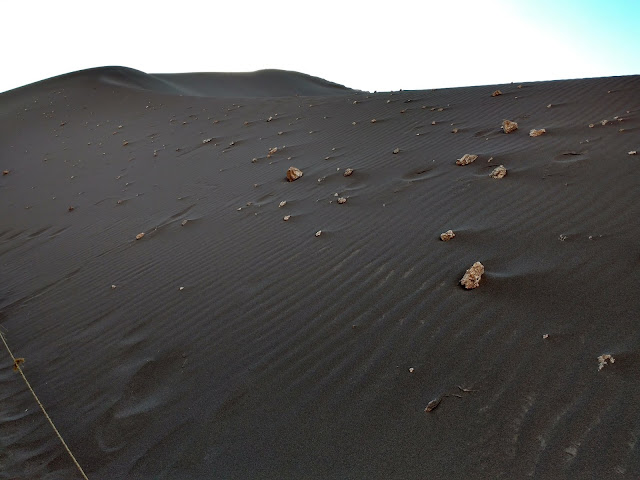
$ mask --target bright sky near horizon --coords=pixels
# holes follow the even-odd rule
[[[3,53],[0,92],[75,70],[118,64],[151,73],[211,72],[237,72],[273,68],[303,72],[357,89],[371,91],[408,90],[558,79],[640,74],[639,0],[538,0],[526,2],[499,0],[433,0],[387,2],[383,4],[329,0],[303,2],[292,0],[207,2],[130,1],[91,2],[66,0],[36,1],[6,2],[2,7],[5,24],[0,32]]]

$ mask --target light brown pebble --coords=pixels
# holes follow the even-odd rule
[[[283,217],[284,222],[285,221],[288,221],[291,217],[291,215],[287,215]]]
[[[373,119],[371,119],[370,123],[376,123],[377,121],[375,118]]]
[[[502,130],[506,133],[510,133],[518,129],[518,124],[515,122],[508,120],[504,120],[502,123]]]
[[[503,166],[505,165],[501,165],[497,167],[489,174],[493,178],[500,179],[507,175],[507,169]]]
[[[69,206],[68,209],[69,212],[71,212],[75,210],[75,207],[71,206]]]
[[[473,154],[464,154],[461,158],[456,161],[456,164],[462,166],[467,165],[475,161],[478,157],[477,155]]]
[[[340,197],[337,199],[337,203],[339,204],[343,204],[347,202],[347,199],[344,197]]]
[[[214,139],[212,138],[207,138],[202,140],[202,144],[206,144],[211,142]]]
[[[350,168],[346,168],[343,174],[344,178],[345,177],[351,176],[354,172],[354,169]]]
[[[549,335],[550,334],[543,334],[542,337],[544,339],[548,339]]]
[[[608,363],[613,364],[615,363],[615,360],[613,356],[609,354],[604,354],[597,357],[599,365],[598,366],[598,371],[602,370]]]
[[[276,147],[274,147],[269,150],[268,155],[272,155],[276,153],[278,150],[278,148]]]
[[[440,235],[441,240],[446,242],[454,238],[455,237],[455,233],[451,230],[448,230]]]
[[[432,125],[436,125],[436,121],[432,121],[431,124]]]
[[[608,120],[607,119],[603,119],[600,123],[604,126],[608,124]]]
[[[414,372],[414,368],[412,367],[411,367],[407,370],[409,370],[409,373],[413,373]]]
[[[501,90],[495,90],[491,95],[492,97],[496,97],[497,96],[502,95],[502,94]]]
[[[529,133],[530,138],[531,137],[535,137],[540,136],[546,133],[546,129],[542,128],[543,129],[531,129]]]
[[[474,289],[478,287],[482,276],[484,272],[484,267],[481,263],[477,261],[466,271],[460,282],[466,289]]]
[[[589,126],[588,124],[589,128],[594,128],[594,124],[589,124]]]
[[[401,149],[397,148],[393,150],[393,154],[396,154],[400,152],[400,150]]]
[[[122,144],[124,146],[126,146],[130,143],[128,141],[124,141]]]
[[[299,169],[295,167],[291,166],[287,171],[286,177],[289,182],[292,182],[303,176],[303,172]]]
[[[188,220],[186,219],[181,222],[181,226],[185,226],[188,222]]]
[[[315,235],[317,237],[319,237],[322,233],[322,231],[320,230],[316,232]]]
[[[184,286],[180,286],[179,289],[180,291],[184,290],[185,287]]]
[[[135,238],[137,240],[138,240],[142,239],[145,235],[145,233],[143,232],[138,234],[137,234]]]
[[[629,151],[628,154],[629,155],[637,155],[637,151],[635,150],[631,150],[633,151]]]
[[[452,131],[452,133],[456,134],[460,131],[459,130],[458,128],[454,128]]]
[[[112,284],[111,287],[111,289],[115,289],[118,287],[114,284]]]
[[[3,170],[3,175],[7,175],[11,172],[9,170]]]

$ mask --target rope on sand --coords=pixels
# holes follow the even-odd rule
[[[20,373],[31,393],[40,407],[46,418],[70,456],[84,479],[88,480],[88,478],[80,465],[74,456],[51,419],[30,384],[20,366],[20,364],[25,360],[22,358],[16,358],[11,351],[2,332],[0,330],[0,336],[5,346],[13,361],[13,366],[14,370]]]

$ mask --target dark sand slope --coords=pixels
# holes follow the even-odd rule
[[[16,356],[25,357],[24,371],[77,458],[92,479],[309,478],[638,478],[640,474],[640,156],[627,154],[640,149],[640,80],[638,76],[374,94],[352,91],[297,74],[276,72],[285,82],[238,81],[237,100],[220,90],[236,88],[229,76],[150,76],[129,69],[96,69],[41,82],[0,95],[0,169],[9,171],[0,177],[0,324]],[[0,479],[76,479],[77,472],[3,350],[0,365]],[[465,291],[457,282],[476,260],[487,269],[478,289]],[[305,174],[292,184],[285,180],[286,169],[293,164]],[[500,133],[503,118],[520,123],[515,133]],[[466,152],[480,157],[467,167],[454,164]],[[488,175],[499,164],[508,169],[507,177],[495,180]],[[598,356],[611,353],[616,361],[598,370]],[[448,243],[438,237],[449,228],[457,233]],[[529,137],[531,128],[547,128],[545,136]],[[425,413],[428,402],[442,397],[438,408]],[[211,96],[182,96],[187,88]],[[312,90],[317,97],[294,97]]]

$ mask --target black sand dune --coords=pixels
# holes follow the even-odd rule
[[[0,94],[0,192],[0,326],[16,356],[25,357],[24,372],[90,479],[410,478],[638,478],[640,474],[640,244],[640,156],[628,153],[640,149],[640,80],[639,76],[368,94],[291,72],[265,72],[252,75],[148,75],[130,69],[112,68],[78,72]],[[69,479],[79,475],[4,351],[0,367],[0,479]],[[458,281],[475,260],[486,266],[479,288],[465,291]],[[299,167],[305,175],[291,184],[284,177],[289,166]],[[505,118],[519,123],[519,130],[506,135],[499,128]],[[477,161],[462,167],[454,162],[466,153],[479,155]],[[498,164],[509,171],[502,180],[488,177]],[[446,243],[438,236],[450,228],[457,236]],[[598,355],[615,358],[599,370]],[[547,130],[541,137],[529,137],[532,128]],[[428,413],[424,407],[438,398],[442,402]]]

